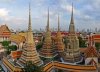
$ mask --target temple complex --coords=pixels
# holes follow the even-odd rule
[[[95,43],[95,42],[99,42],[100,38],[100,36],[96,35],[92,35],[88,37],[88,46],[85,48],[79,48],[79,40],[77,34],[75,30],[74,20],[73,13],[73,4],[72,7],[71,19],[69,27],[69,32],[61,32],[60,27],[60,19],[58,14],[58,29],[56,33],[52,34],[54,32],[51,32],[49,22],[49,10],[48,8],[47,23],[45,35],[41,34],[40,35],[39,37],[40,37],[44,36],[44,40],[41,40],[41,41],[43,44],[41,48],[37,50],[36,49],[36,43],[37,43],[38,39],[36,36],[35,38],[37,39],[35,40],[34,39],[34,35],[32,31],[31,20],[31,12],[30,3],[29,6],[29,18],[28,29],[27,31],[23,33],[13,34],[10,35],[10,31],[6,25],[3,26],[3,29],[5,29],[1,31],[0,36],[0,38],[2,34],[3,35],[1,39],[1,41],[10,39],[9,40],[11,41],[11,45],[12,45],[16,44],[18,49],[15,51],[10,51],[12,52],[8,55],[3,57],[2,61],[3,65],[3,67],[7,68],[7,71],[12,72],[23,72],[24,67],[25,69],[25,64],[30,61],[34,64],[40,67],[42,67],[44,72],[79,72],[99,72],[100,67],[98,59],[100,57],[100,53],[96,50]],[[6,36],[5,34],[6,32]],[[37,36],[37,34],[35,35]],[[33,70],[32,72],[34,72]]]

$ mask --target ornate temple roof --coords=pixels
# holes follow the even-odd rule
[[[23,36],[26,38],[27,34],[25,31],[24,33],[20,32],[20,33],[17,34]]]
[[[13,59],[16,59],[21,57],[22,51],[11,51],[11,54],[10,54]]]
[[[86,66],[86,65],[71,65],[72,64],[62,63],[62,62],[57,62],[57,61],[54,61],[47,64],[44,66],[44,71],[49,72],[54,68],[64,70],[67,72],[67,71],[71,71],[71,72],[90,72],[90,71],[96,72],[97,69],[96,66],[90,66],[90,65],[88,65]],[[66,70],[68,70],[66,71]]]
[[[0,28],[0,36],[10,36],[11,35],[11,31],[9,29],[7,25],[1,25]]]
[[[25,37],[17,34],[12,34],[9,39],[11,39],[9,40],[18,44],[22,42],[25,42],[26,38],[25,40]]]
[[[98,54],[96,48],[92,46],[89,46],[85,52],[85,56],[86,58],[91,57],[98,57]]]

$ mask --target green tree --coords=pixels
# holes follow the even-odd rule
[[[17,46],[15,45],[10,45],[12,46],[8,46],[8,50],[9,48],[12,52],[13,51],[17,50]]]
[[[78,37],[79,41],[79,47],[86,47],[86,40],[83,40],[82,37]]]
[[[25,67],[23,69],[24,72],[44,72],[42,68],[43,67],[38,66],[34,64],[30,61],[28,61],[25,65]]]
[[[2,45],[5,47],[10,46],[8,45],[12,42],[8,41],[4,41],[3,40]]]
[[[12,51],[16,51],[17,50],[17,46],[15,45],[10,45],[12,46],[8,46],[4,49],[6,49],[6,53],[8,56],[11,52]]]
[[[100,48],[100,43],[95,43],[96,49],[99,50]]]
[[[36,47],[37,50],[41,49],[43,44],[42,42],[41,42],[37,44]]]

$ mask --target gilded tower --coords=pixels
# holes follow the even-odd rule
[[[75,31],[74,21],[73,14],[73,4],[72,6],[72,11],[70,24],[69,29],[69,33],[67,39],[67,44],[66,42],[65,46],[66,44],[65,53],[64,56],[65,54],[64,59],[66,62],[72,62],[70,63],[78,62],[80,58],[79,44],[79,41]]]
[[[55,46],[52,40],[51,36],[51,32],[49,28],[49,8],[48,10],[48,16],[46,30],[45,37],[43,45],[40,51],[40,56],[46,58],[52,58],[56,56]]]
[[[60,30],[60,25],[59,18],[59,14],[58,17],[58,29],[56,37],[56,46],[57,52],[63,52],[65,47],[63,42],[62,37]]]
[[[27,34],[26,39],[26,41],[23,47],[22,54],[18,62],[20,64],[23,66],[24,66],[24,64],[28,61],[32,61],[32,63],[37,65],[41,65],[42,63],[41,58],[40,60],[39,55],[36,50],[35,43],[33,39],[32,27],[31,26],[31,15],[30,10],[31,12],[30,5],[29,3],[29,22]]]

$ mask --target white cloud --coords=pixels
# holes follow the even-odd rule
[[[11,11],[5,8],[0,8],[0,19],[4,21],[9,20],[11,16],[9,14],[10,12]]]
[[[5,8],[1,8],[0,11],[0,17],[3,17],[8,16],[10,11]]]
[[[72,5],[70,3],[64,4],[66,3],[61,3],[61,8],[65,10],[69,13],[73,12],[72,11]],[[80,15],[80,11],[73,6],[73,8],[74,14],[79,15]]]

